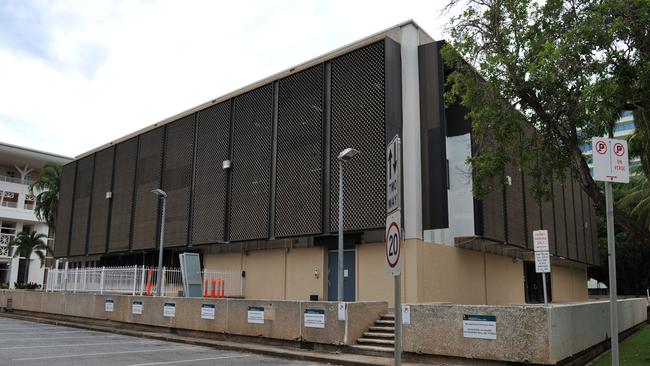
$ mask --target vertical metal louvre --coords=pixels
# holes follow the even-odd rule
[[[386,137],[385,126],[385,51],[384,42],[380,41],[332,60],[331,65],[331,138],[330,161],[330,227],[332,231],[338,230],[338,179],[339,175],[337,155],[345,148],[354,148],[362,152],[352,160],[345,164],[344,183],[345,220],[344,230],[359,230],[384,227],[385,221],[385,141]]]
[[[532,231],[542,229],[540,205],[538,199],[536,199],[532,191],[533,179],[528,175],[524,175],[524,188],[526,216],[526,230],[527,246],[533,249]]]
[[[268,238],[269,209],[271,166],[271,149],[273,106],[273,94],[272,83],[234,98],[232,174],[230,196],[230,240],[236,241]]]
[[[554,213],[554,196],[552,196],[547,200],[542,198],[541,202],[542,214],[542,228],[548,231],[549,245],[550,252],[555,255],[559,255],[558,250],[558,244],[557,240],[555,220]],[[552,188],[555,189],[555,183]]]
[[[577,260],[581,262],[586,262],[585,238],[585,234],[584,230],[585,226],[585,221],[583,217],[582,204],[582,196],[580,184],[574,180],[573,183],[573,189],[574,205],[575,217],[576,243],[577,251],[578,255]]]
[[[54,256],[58,258],[67,256],[70,242],[70,225],[72,216],[74,187],[77,161],[66,164],[62,168],[62,174],[61,178],[59,204],[57,212],[56,233],[54,251]]]
[[[591,263],[592,257],[592,238],[591,225],[592,225],[589,212],[590,200],[585,191],[581,189],[582,201],[583,222],[584,234],[584,243],[583,243],[586,253],[584,263]]]
[[[506,241],[504,202],[504,192],[502,188],[498,188],[488,193],[482,201],[482,213],[483,235],[487,238],[500,241]]]
[[[150,192],[154,189],[160,188],[164,128],[162,127],[142,134],[139,139],[139,144],[136,181],[136,191],[133,222],[132,249],[136,250],[141,249],[152,249],[157,247],[157,235],[159,212],[159,201],[158,197]]]
[[[600,265],[600,252],[598,236],[598,231],[596,213],[596,209],[592,201],[590,200],[589,210],[590,216],[590,222],[591,226],[590,227],[592,239],[592,244],[591,242],[592,250],[592,257],[590,263],[594,265]]]
[[[188,230],[190,202],[190,193],[192,181],[192,165],[194,145],[194,115],[192,114],[168,125],[165,142],[165,151],[162,189],[168,194],[166,206],[165,235],[164,234],[165,247],[184,246],[188,244]]]
[[[107,238],[107,232],[109,215],[110,199],[106,199],[106,193],[112,191],[111,182],[112,184],[113,163],[115,147],[111,147],[96,153],[94,175],[93,182],[91,216],[90,216],[88,254],[98,254],[106,252]]]
[[[322,231],[321,222],[322,206],[321,202],[322,170],[323,93],[323,65],[319,65],[281,80],[279,86],[277,141],[275,237],[315,234]]]
[[[525,232],[526,228],[525,221],[525,217],[526,213],[524,209],[524,189],[521,171],[518,168],[508,165],[505,170],[505,174],[510,177],[511,184],[506,186],[506,199],[508,243],[523,247],[527,247]]]
[[[86,255],[86,248],[88,224],[88,217],[90,210],[90,200],[92,185],[92,181],[94,161],[94,154],[78,160],[77,174],[75,183],[74,206],[72,217],[72,226],[70,238],[70,248],[69,255],[72,256]]]
[[[568,254],[568,258],[577,261],[578,259],[578,245],[576,237],[576,228],[577,226],[575,216],[575,203],[573,195],[573,191],[572,178],[569,172],[566,177],[564,194],[566,217],[567,238]]]
[[[556,233],[556,237],[557,255],[568,258],[566,218],[564,192],[565,190],[563,184],[556,179],[553,184],[553,203],[555,219]]]
[[[108,251],[113,252],[125,251],[129,249],[131,228],[135,173],[137,157],[138,138],[136,137],[116,145],[114,168],[114,183],[113,188]]]
[[[220,242],[225,241],[224,232],[226,212],[227,186],[227,173],[222,168],[222,161],[229,159],[230,113],[230,101],[226,101],[198,112],[197,117],[197,138],[194,186],[192,209],[192,227],[191,240],[192,244],[200,244]]]

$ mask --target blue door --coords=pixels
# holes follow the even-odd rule
[[[355,301],[355,285],[356,281],[355,264],[355,250],[344,250],[344,301]],[[337,301],[338,269],[338,258],[337,251],[328,251],[328,301]]]

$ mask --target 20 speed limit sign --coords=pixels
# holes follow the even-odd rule
[[[401,273],[401,213],[399,209],[387,216],[386,225],[386,245],[385,249],[386,267],[386,271],[395,277]]]

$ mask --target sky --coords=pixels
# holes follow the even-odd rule
[[[119,0],[1,0],[0,5],[0,141],[73,157],[210,100],[409,19],[413,19],[435,39],[442,39],[446,20],[440,11],[447,2],[440,0],[416,1],[399,0],[387,1],[330,0],[326,1],[292,0],[267,1]]]

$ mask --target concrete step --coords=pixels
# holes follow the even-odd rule
[[[389,332],[394,333],[395,331],[395,327],[393,326],[370,326],[369,329],[369,331],[378,332]]]
[[[367,344],[388,345],[394,345],[394,340],[390,339],[386,339],[368,338],[359,338],[357,341],[358,344]]]
[[[395,321],[393,320],[388,320],[378,319],[380,320],[376,320],[375,323],[377,325],[393,325],[394,327]]]
[[[387,313],[380,316],[381,319],[391,320],[394,320],[395,318],[395,314],[393,313]]]
[[[379,338],[394,338],[394,333],[386,332],[385,333],[379,332],[372,332],[366,331],[368,332],[364,332],[363,335],[366,338],[370,338],[374,337]]]
[[[350,345],[349,347],[354,350],[354,349],[358,350],[369,351],[372,353],[376,353],[380,354],[387,353],[394,353],[394,350],[395,351],[393,347],[377,346],[367,345]]]

